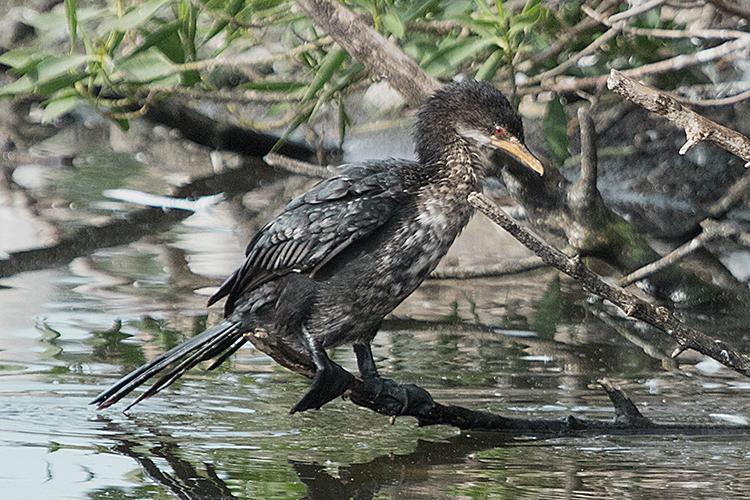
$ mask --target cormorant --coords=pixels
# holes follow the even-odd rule
[[[342,166],[340,173],[321,182],[289,203],[283,212],[264,226],[249,243],[244,262],[209,300],[209,306],[226,296],[224,321],[163,354],[119,380],[91,402],[101,409],[109,407],[158,373],[166,372],[131,404],[129,408],[171,384],[187,370],[205,360],[217,358],[209,369],[218,366],[246,342],[243,333],[262,329],[312,357],[316,370],[310,389],[291,409],[291,413],[319,407],[346,392],[354,377],[328,357],[325,349],[352,343],[362,380],[378,394],[385,393],[397,402],[393,413],[405,413],[425,402],[422,389],[410,384],[397,384],[378,375],[370,347],[384,317],[413,292],[434,269],[475,211],[466,200],[471,192],[481,190],[489,153],[499,150],[541,175],[544,167],[525,146],[521,119],[501,92],[485,82],[467,81],[450,83],[435,92],[419,109],[414,132],[418,161],[393,159],[358,162]]]

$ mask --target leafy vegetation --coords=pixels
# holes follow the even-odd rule
[[[273,120],[268,126],[285,126],[288,134],[301,125],[315,119],[324,105],[338,106],[339,129],[342,140],[350,123],[343,96],[369,83],[367,72],[312,24],[290,0],[156,0],[140,1],[110,0],[103,6],[82,5],[76,0],[67,0],[51,12],[39,13],[29,21],[39,34],[32,47],[18,47],[0,56],[0,63],[9,67],[16,79],[0,88],[0,97],[38,96],[43,99],[43,121],[53,121],[84,101],[127,128],[129,120],[142,115],[155,100],[169,95],[226,100],[275,102],[268,114]],[[605,74],[611,68],[635,67],[701,49],[703,44],[687,37],[669,38],[633,35],[616,37],[566,67],[558,67],[604,34],[606,27],[596,23],[584,24],[589,18],[578,0],[558,2],[554,9],[539,0],[516,1],[468,0],[449,1],[349,0],[347,6],[370,18],[377,30],[392,38],[431,75],[446,80],[458,74],[493,82],[507,89],[518,105],[521,94],[540,95],[546,74],[557,77],[582,77]],[[553,156],[560,162],[567,156],[566,113],[558,96],[543,97],[548,107],[544,124]],[[682,28],[657,7],[628,19],[629,25],[641,28]],[[660,83],[667,88],[710,81],[703,72],[689,69],[673,72]],[[599,9],[605,17],[629,6],[625,3],[593,1],[592,6]]]

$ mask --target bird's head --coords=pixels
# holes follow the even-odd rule
[[[522,120],[501,92],[489,84],[477,81],[469,80],[447,84],[427,100],[418,112],[415,130],[416,151],[422,163],[436,161],[449,154],[458,142],[468,143],[472,149],[487,152],[499,150],[541,175],[544,171],[542,163],[525,147]]]

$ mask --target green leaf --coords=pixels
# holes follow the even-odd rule
[[[273,92],[293,92],[305,87],[306,83],[297,81],[253,81],[255,82],[250,82],[240,85],[240,89]]]
[[[0,97],[37,94],[36,95],[46,96],[65,88],[72,88],[74,83],[86,77],[86,73],[81,72],[74,74],[65,74],[45,81],[41,83],[36,82],[28,76],[24,76],[13,82],[3,87],[0,87]]]
[[[23,95],[27,95],[32,93],[34,89],[34,83],[27,77],[26,76],[1,87],[0,88],[0,97]]]
[[[203,39],[201,43],[204,44],[222,31],[229,23],[229,19],[222,19],[215,22],[211,29],[208,32]],[[226,2],[225,13],[228,18],[233,18],[238,14],[244,5],[244,0],[231,0]],[[207,8],[211,8],[210,6],[211,2],[208,3]]]
[[[152,48],[136,56],[123,61],[117,61],[115,64],[116,71],[123,74],[124,77],[129,83],[138,82],[144,83],[162,79],[169,76],[175,75],[177,71],[174,64],[161,53],[157,50]]]
[[[119,127],[119,128],[125,132],[129,131],[129,122],[127,119],[119,118],[112,118],[112,119]]]
[[[102,24],[99,28],[99,33],[105,33],[113,31],[126,31],[140,26],[150,19],[162,7],[171,0],[152,0],[138,4],[122,16],[111,20]]]
[[[569,144],[567,132],[567,116],[563,105],[559,98],[555,98],[549,102],[543,122],[543,128],[546,140],[553,156],[556,161],[561,164],[568,155],[568,146]]]
[[[542,9],[538,1],[526,6],[522,12],[512,17],[510,21],[510,27],[508,32],[508,36],[511,37],[532,27],[541,19]]]
[[[77,27],[78,23],[77,14],[77,0],[64,0],[65,7],[68,26],[69,31],[70,35],[71,51],[73,51],[76,45],[77,39]]]
[[[495,40],[478,37],[467,37],[466,39],[451,43],[445,47],[433,53],[422,64],[423,68],[431,75],[437,77],[443,76],[450,73],[455,73],[460,64],[476,55],[480,51],[493,44]]]
[[[408,22],[413,20],[419,17],[424,17],[426,13],[435,7],[439,5],[439,0],[424,0],[420,2],[414,2],[407,11],[403,14],[402,18],[404,22]]]
[[[172,61],[179,64],[186,62],[186,58],[179,35],[179,21],[176,21],[177,25],[177,29],[174,31],[169,33],[164,37],[157,41],[155,45],[162,53]]]
[[[72,110],[76,105],[85,101],[77,95],[67,95],[63,97],[50,100],[46,105],[42,117],[42,123],[49,123]]]
[[[37,84],[41,84],[47,81],[62,75],[79,67],[91,59],[88,55],[80,54],[73,54],[69,55],[56,57],[52,56],[42,61],[29,71],[24,74]]]
[[[308,87],[302,99],[303,103],[313,98],[322,87],[328,82],[343,63],[347,59],[348,55],[344,50],[336,46],[329,51],[320,63],[317,73]]]
[[[197,8],[192,4],[190,0],[179,0],[178,18],[181,24],[179,32],[184,51],[189,56],[189,60],[195,60],[196,54],[196,47],[195,42],[197,27]]]
[[[26,21],[40,32],[57,32],[68,27],[67,16],[67,12],[62,13],[58,11],[40,13],[33,15]],[[100,18],[103,13],[107,12],[107,9],[101,8],[92,8],[76,7],[76,20],[78,25],[81,25],[88,21]]]
[[[484,61],[475,75],[476,80],[488,81],[492,80],[503,61],[504,52],[502,49],[498,48]]]
[[[164,25],[156,31],[150,32],[144,32],[145,37],[142,43],[129,54],[120,60],[123,61],[135,56],[147,50],[152,47],[160,45],[167,39],[177,33],[180,25],[179,21],[174,21]],[[165,53],[165,55],[174,61],[180,63],[184,62],[184,53],[179,60],[172,59],[169,54]]]
[[[403,38],[405,34],[405,27],[398,15],[394,11],[390,10],[380,17],[383,25],[387,31],[395,36],[399,39]]]
[[[42,51],[32,48],[23,47],[23,48],[14,49],[5,53],[0,56],[0,63],[11,67],[15,69],[21,69],[32,64],[35,65],[46,58],[50,56],[49,52]]]

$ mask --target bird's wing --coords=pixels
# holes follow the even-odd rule
[[[229,277],[209,300],[210,305],[228,295],[224,313],[230,314],[234,309],[236,299],[245,293],[276,277],[291,272],[312,273],[357,240],[363,238],[382,226],[391,216],[403,193],[399,172],[403,168],[408,168],[412,162],[389,160],[385,161],[352,164],[344,166],[338,175],[322,181],[307,192],[290,202],[281,214],[262,228],[251,241],[246,250],[246,258],[242,266]]]

